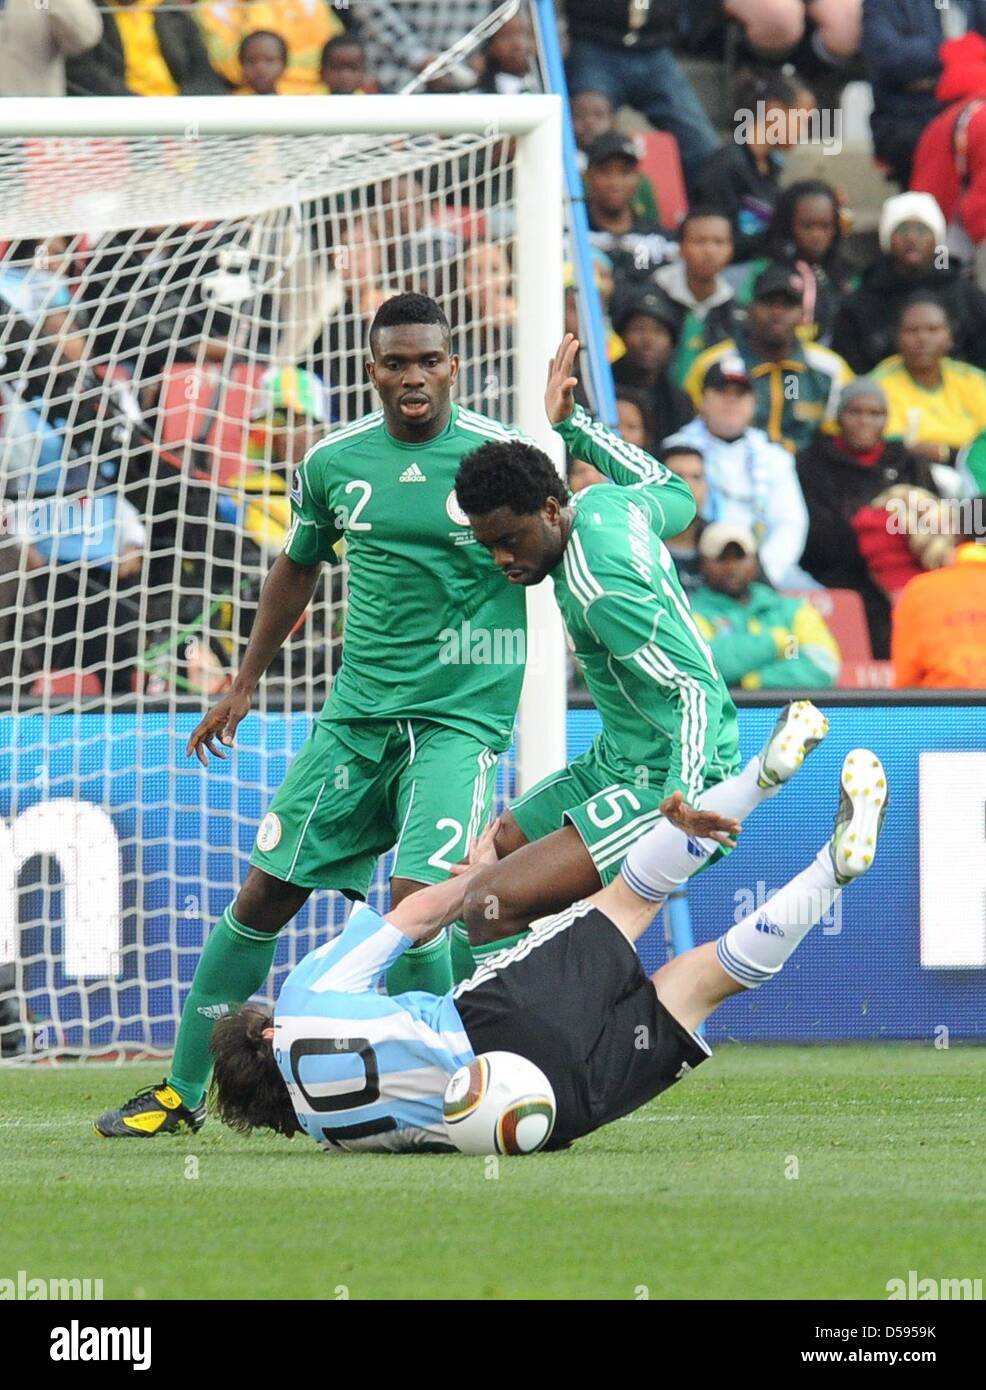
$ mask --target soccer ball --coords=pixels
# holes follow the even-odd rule
[[[449,1137],[460,1152],[472,1155],[516,1155],[534,1153],[546,1143],[552,1131],[556,1114],[556,1101],[551,1083],[537,1065],[518,1055],[503,1050],[481,1054],[471,1063],[457,1070],[449,1081],[444,1096],[443,1114]]]

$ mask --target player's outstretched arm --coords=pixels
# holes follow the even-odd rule
[[[321,565],[302,565],[281,553],[274,562],[265,580],[242,664],[231,689],[208,713],[193,732],[187,744],[186,756],[196,755],[204,767],[208,762],[206,751],[219,758],[226,758],[225,752],[214,740],[227,747],[232,746],[237,727],[249,711],[255,689],[274,657],[310,602]]]
[[[673,536],[685,529],[695,517],[694,499],[686,483],[646,451],[626,441],[576,403],[574,391],[578,379],[573,373],[580,345],[574,335],[566,334],[549,366],[545,395],[545,408],[550,423],[563,438],[570,453],[595,467],[617,484],[627,486],[644,483],[653,485],[654,493],[648,495],[659,500],[660,534]]]
[[[480,870],[497,861],[495,839],[500,823],[497,818],[483,831],[470,850],[468,866],[442,883],[427,886],[406,897],[385,915],[388,921],[414,940],[424,937],[437,928],[443,927],[461,916],[466,893]]]

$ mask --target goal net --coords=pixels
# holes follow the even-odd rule
[[[540,401],[546,361],[561,331],[561,187],[557,98],[452,97],[103,99],[12,103],[0,116],[0,472],[0,1043],[5,1058],[168,1051],[205,936],[240,884],[260,817],[329,689],[340,658],[347,604],[345,563],[324,570],[313,603],[271,667],[228,760],[203,769],[183,753],[189,734],[238,669],[265,573],[285,540],[291,470],[313,441],[376,407],[364,373],[367,325],[381,301],[405,288],[435,296],[447,311],[462,364],[456,399],[549,441]],[[546,595],[536,595],[519,739],[500,769],[500,797],[564,760],[564,665]],[[346,904],[335,894],[319,893],[280,938],[272,987],[307,950],[342,924]],[[382,861],[374,894],[384,889],[389,865]]]

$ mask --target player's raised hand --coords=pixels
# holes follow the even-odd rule
[[[497,817],[487,825],[481,834],[474,840],[469,852],[468,861],[470,866],[481,864],[485,865],[494,864],[499,860],[495,847],[495,839],[500,826],[500,819]]]
[[[566,333],[549,365],[545,396],[545,408],[549,421],[553,426],[568,418],[575,406],[574,389],[579,380],[573,373],[580,347],[579,341],[572,333]]]
[[[665,819],[691,837],[699,839],[711,839],[729,848],[735,848],[737,836],[741,828],[740,822],[734,818],[724,817],[713,811],[704,811],[689,805],[679,789],[661,803],[660,810]]]
[[[221,744],[227,747],[232,746],[237,727],[250,709],[253,697],[243,692],[232,690],[225,695],[205,716],[189,738],[185,756],[195,755],[203,766],[207,766],[206,748],[214,757],[225,759],[227,755],[215,742],[217,738]]]

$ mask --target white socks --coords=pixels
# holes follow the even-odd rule
[[[630,888],[647,901],[660,902],[702,867],[719,846],[713,839],[693,839],[663,819],[631,847],[622,867],[622,875]],[[761,761],[758,754],[736,775],[705,791],[696,799],[698,807],[743,821],[760,803],[776,794],[780,787],[760,788],[757,783]]]
[[[810,866],[777,892],[762,908],[750,914],[727,931],[717,942],[717,957],[721,966],[730,977],[748,988],[755,988],[776,975],[807,933],[830,909],[842,892],[836,881],[828,844],[820,850]]]

